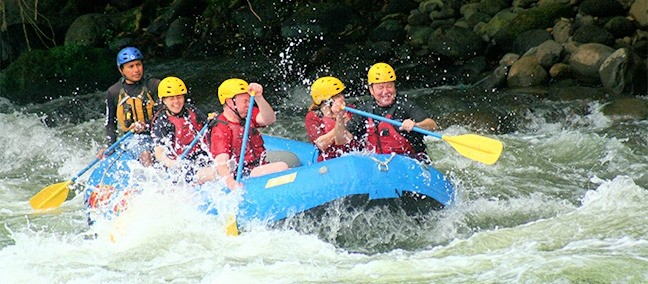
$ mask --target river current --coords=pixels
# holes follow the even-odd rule
[[[379,209],[361,212],[332,209],[319,220],[292,220],[274,228],[261,222],[248,228],[238,237],[225,236],[221,224],[198,212],[193,204],[187,204],[181,194],[150,194],[133,205],[132,214],[137,221],[119,241],[105,237],[101,231],[114,225],[107,222],[91,229],[87,226],[80,191],[56,210],[42,213],[32,212],[28,199],[47,185],[68,180],[93,159],[103,136],[103,120],[99,118],[75,123],[61,123],[49,127],[45,125],[46,114],[35,114],[27,107],[18,107],[6,101],[0,102],[0,283],[9,283],[421,283],[648,283],[648,121],[613,120],[603,115],[601,102],[586,102],[587,112],[582,116],[583,102],[539,102],[515,132],[488,136],[502,141],[505,146],[502,156],[495,165],[487,166],[462,157],[444,142],[431,138],[426,142],[434,166],[453,180],[457,191],[456,204],[452,207],[419,216],[409,216]],[[303,115],[308,99],[277,106],[279,122],[264,133],[304,140]],[[445,136],[471,133],[470,129],[450,125],[441,131]],[[291,96],[306,96],[306,89],[291,90]],[[98,238],[87,237],[98,230]],[[160,185],[146,185],[159,190]],[[81,184],[88,174],[78,179]],[[416,92],[435,92],[431,89]]]

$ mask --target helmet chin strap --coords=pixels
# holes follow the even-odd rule
[[[233,98],[231,99],[234,105],[234,108],[233,108],[228,105],[226,106],[235,113],[238,117],[240,121],[240,122],[244,123],[245,121],[245,117],[241,116],[241,115],[237,109],[236,101],[235,98]]]

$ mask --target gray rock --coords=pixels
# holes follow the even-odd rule
[[[579,6],[579,13],[586,15],[590,15],[596,17],[605,17],[612,16],[621,15],[625,13],[623,6],[616,0],[584,0]]]
[[[559,44],[552,40],[547,40],[538,46],[531,49],[533,50],[533,54],[536,58],[540,64],[542,66],[547,69],[549,68],[560,60],[564,50],[561,44]],[[526,54],[524,55],[531,55],[531,50]]]
[[[645,101],[641,99],[637,98],[620,98],[603,107],[603,113],[608,116],[612,117],[614,119],[618,119],[622,120],[629,119],[637,119],[639,120],[648,118],[648,107]]]
[[[629,13],[636,21],[640,27],[646,28],[648,25],[648,0],[635,0],[633,4],[631,5]]]
[[[615,39],[614,35],[604,29],[594,25],[584,25],[576,30],[572,38],[574,41],[582,43],[598,43],[606,45],[612,45]]]
[[[575,78],[581,82],[587,84],[592,84],[596,85],[600,83],[599,69],[603,62],[615,51],[613,48],[597,43],[588,43],[580,46],[570,55],[568,61]]]
[[[508,53],[504,55],[499,62],[499,65],[502,66],[512,66],[515,61],[519,60],[520,56],[519,54],[513,53]]]
[[[484,90],[489,90],[501,87],[501,86],[505,86],[507,78],[508,72],[508,66],[498,66],[491,74],[477,84],[478,87]]]
[[[548,76],[547,71],[540,65],[535,57],[531,56],[527,56],[519,59],[512,65],[508,73],[507,82],[508,86],[513,88],[522,87],[539,86],[546,83]]]
[[[550,67],[549,74],[551,78],[556,79],[562,79],[571,77],[571,69],[569,65],[564,63],[557,63]]]
[[[183,46],[188,44],[192,34],[192,22],[190,19],[182,17],[184,18],[179,18],[172,22],[164,37],[165,42],[165,46],[169,48],[175,48],[179,46]]]
[[[600,79],[604,89],[611,95],[645,95],[646,87],[646,63],[639,57],[626,48],[620,48],[604,60],[599,69]]]
[[[485,25],[481,29],[480,33],[484,34],[490,38],[491,38],[510,23],[516,16],[517,18],[518,13],[513,11],[510,9],[506,9],[499,12]]]
[[[563,17],[570,17],[573,13],[572,7],[568,5],[546,5],[544,6],[538,6],[522,11],[512,20],[506,26],[501,29],[492,37],[503,50],[510,51],[513,46],[513,42],[524,32],[532,30],[544,30],[554,25],[556,19]],[[545,39],[539,42],[544,42]]]
[[[69,28],[65,37],[65,45],[96,46],[98,47],[103,45],[105,41],[104,36],[107,36],[106,32],[110,30],[111,25],[111,21],[108,15],[95,13],[96,14],[88,14],[78,17]]]
[[[610,19],[604,24],[604,29],[611,33],[615,38],[620,38],[632,35],[635,31],[634,24],[624,17],[620,16],[615,16]]]
[[[514,41],[513,46],[513,52],[520,54],[523,54],[533,47],[537,46],[542,43],[553,38],[550,33],[543,29],[531,29],[533,30],[526,31],[517,36]]]
[[[567,42],[572,33],[573,27],[573,22],[570,20],[565,18],[561,18],[561,19],[557,21],[555,25],[553,27],[552,32],[551,32],[554,40],[558,43],[563,43]]]

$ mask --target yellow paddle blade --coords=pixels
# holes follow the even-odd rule
[[[500,141],[490,138],[474,134],[464,134],[466,135],[454,136],[442,136],[442,140],[447,142],[458,152],[462,155],[470,159],[489,165],[494,164],[499,158],[503,149],[503,145]]]
[[[32,197],[29,201],[30,206],[34,209],[40,210],[45,209],[55,208],[61,205],[67,198],[69,191],[69,187],[72,181],[67,181],[48,186]]]
[[[238,236],[239,234],[235,217],[236,216],[230,215],[226,223],[226,235],[231,236]]]

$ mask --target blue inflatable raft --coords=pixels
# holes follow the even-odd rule
[[[348,154],[338,158],[317,163],[317,150],[312,144],[273,136],[263,136],[270,159],[288,159],[291,166],[289,170],[264,176],[242,179],[244,190],[236,218],[239,224],[256,219],[272,222],[276,222],[295,214],[307,213],[335,201],[352,201],[348,204],[382,205],[387,204],[399,206],[409,212],[420,212],[426,210],[443,208],[452,204],[454,197],[454,187],[442,173],[426,164],[405,156],[395,155],[374,155],[358,153]],[[128,164],[135,159],[129,152],[119,147],[112,155],[101,161],[91,174],[86,184],[85,203],[90,219],[97,214],[116,214],[125,208],[124,197],[138,191],[132,189],[134,183]],[[206,208],[209,214],[217,214],[208,194],[198,194],[203,198],[201,207]],[[208,183],[195,189],[200,192],[204,192]]]

